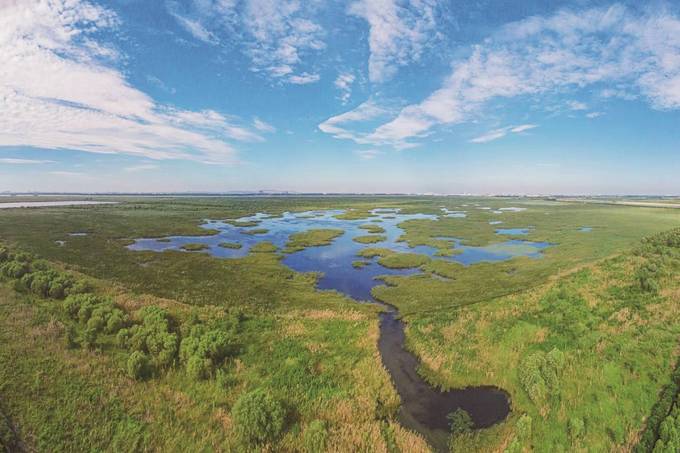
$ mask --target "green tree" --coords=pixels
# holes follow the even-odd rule
[[[136,380],[142,380],[148,378],[150,375],[151,371],[148,357],[144,353],[137,351],[133,351],[130,355],[127,362],[127,369],[128,375],[132,378]]]

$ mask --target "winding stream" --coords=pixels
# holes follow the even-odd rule
[[[397,225],[405,220],[420,219],[437,220],[439,216],[420,214],[401,214],[394,210],[375,209],[369,219],[353,220],[341,220],[334,217],[344,211],[318,211],[292,214],[288,213],[275,217],[259,214],[237,220],[258,222],[257,226],[235,226],[226,222],[210,220],[201,226],[219,232],[212,236],[177,236],[159,239],[140,239],[128,247],[133,250],[180,250],[182,245],[189,243],[205,244],[209,253],[220,258],[235,258],[247,255],[253,245],[267,240],[282,250],[292,233],[321,228],[343,229],[345,233],[327,246],[312,247],[293,253],[285,254],[282,259],[283,264],[298,272],[321,272],[316,288],[323,290],[336,290],[358,301],[379,304],[385,309],[380,315],[380,334],[378,347],[383,361],[401,398],[400,421],[404,426],[420,433],[438,450],[446,450],[449,433],[447,415],[458,408],[466,409],[478,429],[488,427],[506,418],[510,410],[509,394],[495,387],[473,387],[442,392],[428,384],[417,372],[419,361],[405,346],[404,326],[395,307],[376,301],[371,294],[372,288],[383,283],[379,276],[390,275],[411,275],[420,273],[420,269],[390,269],[382,267],[374,258],[358,269],[351,264],[360,259],[356,253],[367,247],[388,248],[395,251],[425,254],[433,258],[451,260],[467,266],[482,261],[502,261],[518,256],[541,257],[541,250],[551,244],[527,241],[509,240],[483,247],[463,246],[458,238],[449,238],[454,254],[446,257],[436,256],[437,249],[427,246],[410,247],[398,239],[404,231]],[[353,237],[368,235],[368,231],[359,227],[368,223],[384,228],[385,241],[367,245],[354,242]],[[238,249],[220,247],[220,242],[238,242],[242,247]],[[268,230],[257,234],[243,233],[254,228]]]

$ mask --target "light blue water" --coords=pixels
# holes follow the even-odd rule
[[[529,232],[529,228],[501,228],[503,229],[498,229],[496,230],[496,234],[503,235],[527,235]]]
[[[579,228],[578,231],[583,232],[590,232],[594,229],[591,227],[583,226]]]

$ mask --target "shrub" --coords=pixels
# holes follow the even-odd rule
[[[97,331],[93,329],[88,328],[83,331],[82,342],[83,346],[89,349],[93,349],[95,347],[96,343]]]
[[[181,341],[179,353],[180,361],[186,364],[187,370],[192,377],[199,379],[203,379],[208,377],[214,373],[215,367],[219,367],[227,357],[235,355],[238,351],[234,329],[224,328],[218,328],[207,330],[202,324],[198,324],[191,327],[189,334]]]
[[[204,379],[208,377],[212,371],[213,365],[211,359],[205,359],[197,355],[195,355],[190,357],[186,364],[186,369],[188,374],[193,378],[197,380]]]
[[[258,445],[273,441],[277,439],[283,430],[285,415],[282,405],[267,392],[261,389],[258,389],[244,394],[237,400],[231,412],[235,425],[235,430],[242,442],[248,445]]]
[[[119,330],[116,337],[116,341],[118,345],[119,346],[123,348],[128,348],[128,342],[130,338],[130,330],[126,328],[124,328]]]
[[[320,453],[325,451],[328,435],[326,424],[320,420],[314,420],[308,425],[303,434],[303,442],[304,448],[307,453]]]
[[[67,276],[62,274],[51,281],[49,285],[48,293],[49,297],[57,299],[62,299],[65,297],[67,289],[72,285],[71,279]]]
[[[7,277],[18,279],[22,277],[29,272],[29,265],[25,262],[13,260],[5,262],[0,268],[0,272]]]
[[[67,325],[65,335],[66,347],[69,349],[73,349],[78,345],[77,340],[77,336],[76,329],[71,325]]]
[[[136,380],[142,380],[148,378],[150,375],[150,368],[149,359],[144,353],[137,351],[133,351],[130,355],[127,362],[127,372],[130,377]]]
[[[556,392],[559,388],[559,380],[565,361],[564,353],[555,347],[554,349],[547,353],[540,351],[531,354],[523,359],[520,365],[518,373],[522,386],[534,403],[538,405],[542,404],[548,396],[548,392]]]
[[[516,427],[517,437],[524,441],[531,439],[532,427],[532,419],[529,415],[525,414],[519,418]]]
[[[457,436],[471,432],[474,426],[474,424],[468,412],[461,408],[459,408],[447,416],[450,426],[452,435]]]
[[[74,281],[71,286],[65,289],[65,295],[74,295],[88,293],[92,291],[91,285],[88,281],[81,279]]]
[[[148,306],[140,310],[140,314],[142,318],[142,323],[133,326],[129,331],[130,336],[127,342],[128,346],[133,350],[149,354],[152,365],[159,367],[167,367],[173,364],[177,358],[178,348],[178,335],[172,331],[172,323],[169,314],[162,308],[155,306]]]

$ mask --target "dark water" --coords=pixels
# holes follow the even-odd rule
[[[165,242],[154,239],[139,239],[128,248],[135,250],[181,250],[182,245],[188,243],[202,243],[208,246],[207,252],[220,258],[235,258],[247,255],[252,245],[268,240],[280,249],[284,247],[291,233],[320,228],[342,229],[345,233],[327,246],[305,248],[301,251],[283,255],[282,263],[299,272],[322,272],[317,284],[318,289],[339,291],[358,301],[376,303],[371,294],[372,288],[383,283],[378,277],[388,275],[411,275],[420,273],[420,269],[387,269],[378,264],[376,260],[365,260],[356,254],[365,247],[388,248],[395,251],[425,254],[435,259],[451,260],[466,266],[485,261],[504,261],[517,256],[542,257],[541,251],[551,244],[517,240],[510,240],[482,247],[464,246],[458,238],[440,237],[450,242],[454,255],[446,257],[436,256],[437,249],[427,246],[410,247],[399,239],[403,232],[397,225],[405,220],[420,219],[438,220],[438,216],[421,214],[407,215],[388,209],[373,210],[373,218],[358,220],[340,220],[333,217],[343,211],[323,211],[292,214],[286,213],[279,217],[270,217],[262,214],[237,220],[254,220],[260,223],[255,227],[234,226],[223,221],[207,220],[203,227],[219,231],[216,235],[210,236],[164,238]],[[432,387],[417,374],[419,360],[404,347],[404,326],[396,309],[392,306],[381,304],[386,310],[380,316],[380,338],[378,344],[382,359],[402,400],[399,419],[403,425],[420,433],[438,450],[445,450],[449,431],[447,415],[458,408],[463,408],[469,413],[477,428],[487,427],[505,419],[510,409],[509,396],[502,390],[491,387],[475,387],[442,392]],[[367,245],[354,242],[353,237],[370,234],[359,225],[369,223],[380,226],[386,230],[381,234],[387,238],[381,242]],[[218,246],[222,242],[238,242],[243,246],[239,249],[229,249]],[[254,228],[267,229],[267,233],[252,235],[242,232]],[[365,266],[356,269],[352,263],[359,260],[370,262]],[[441,216],[451,216],[455,212],[446,210]]]

